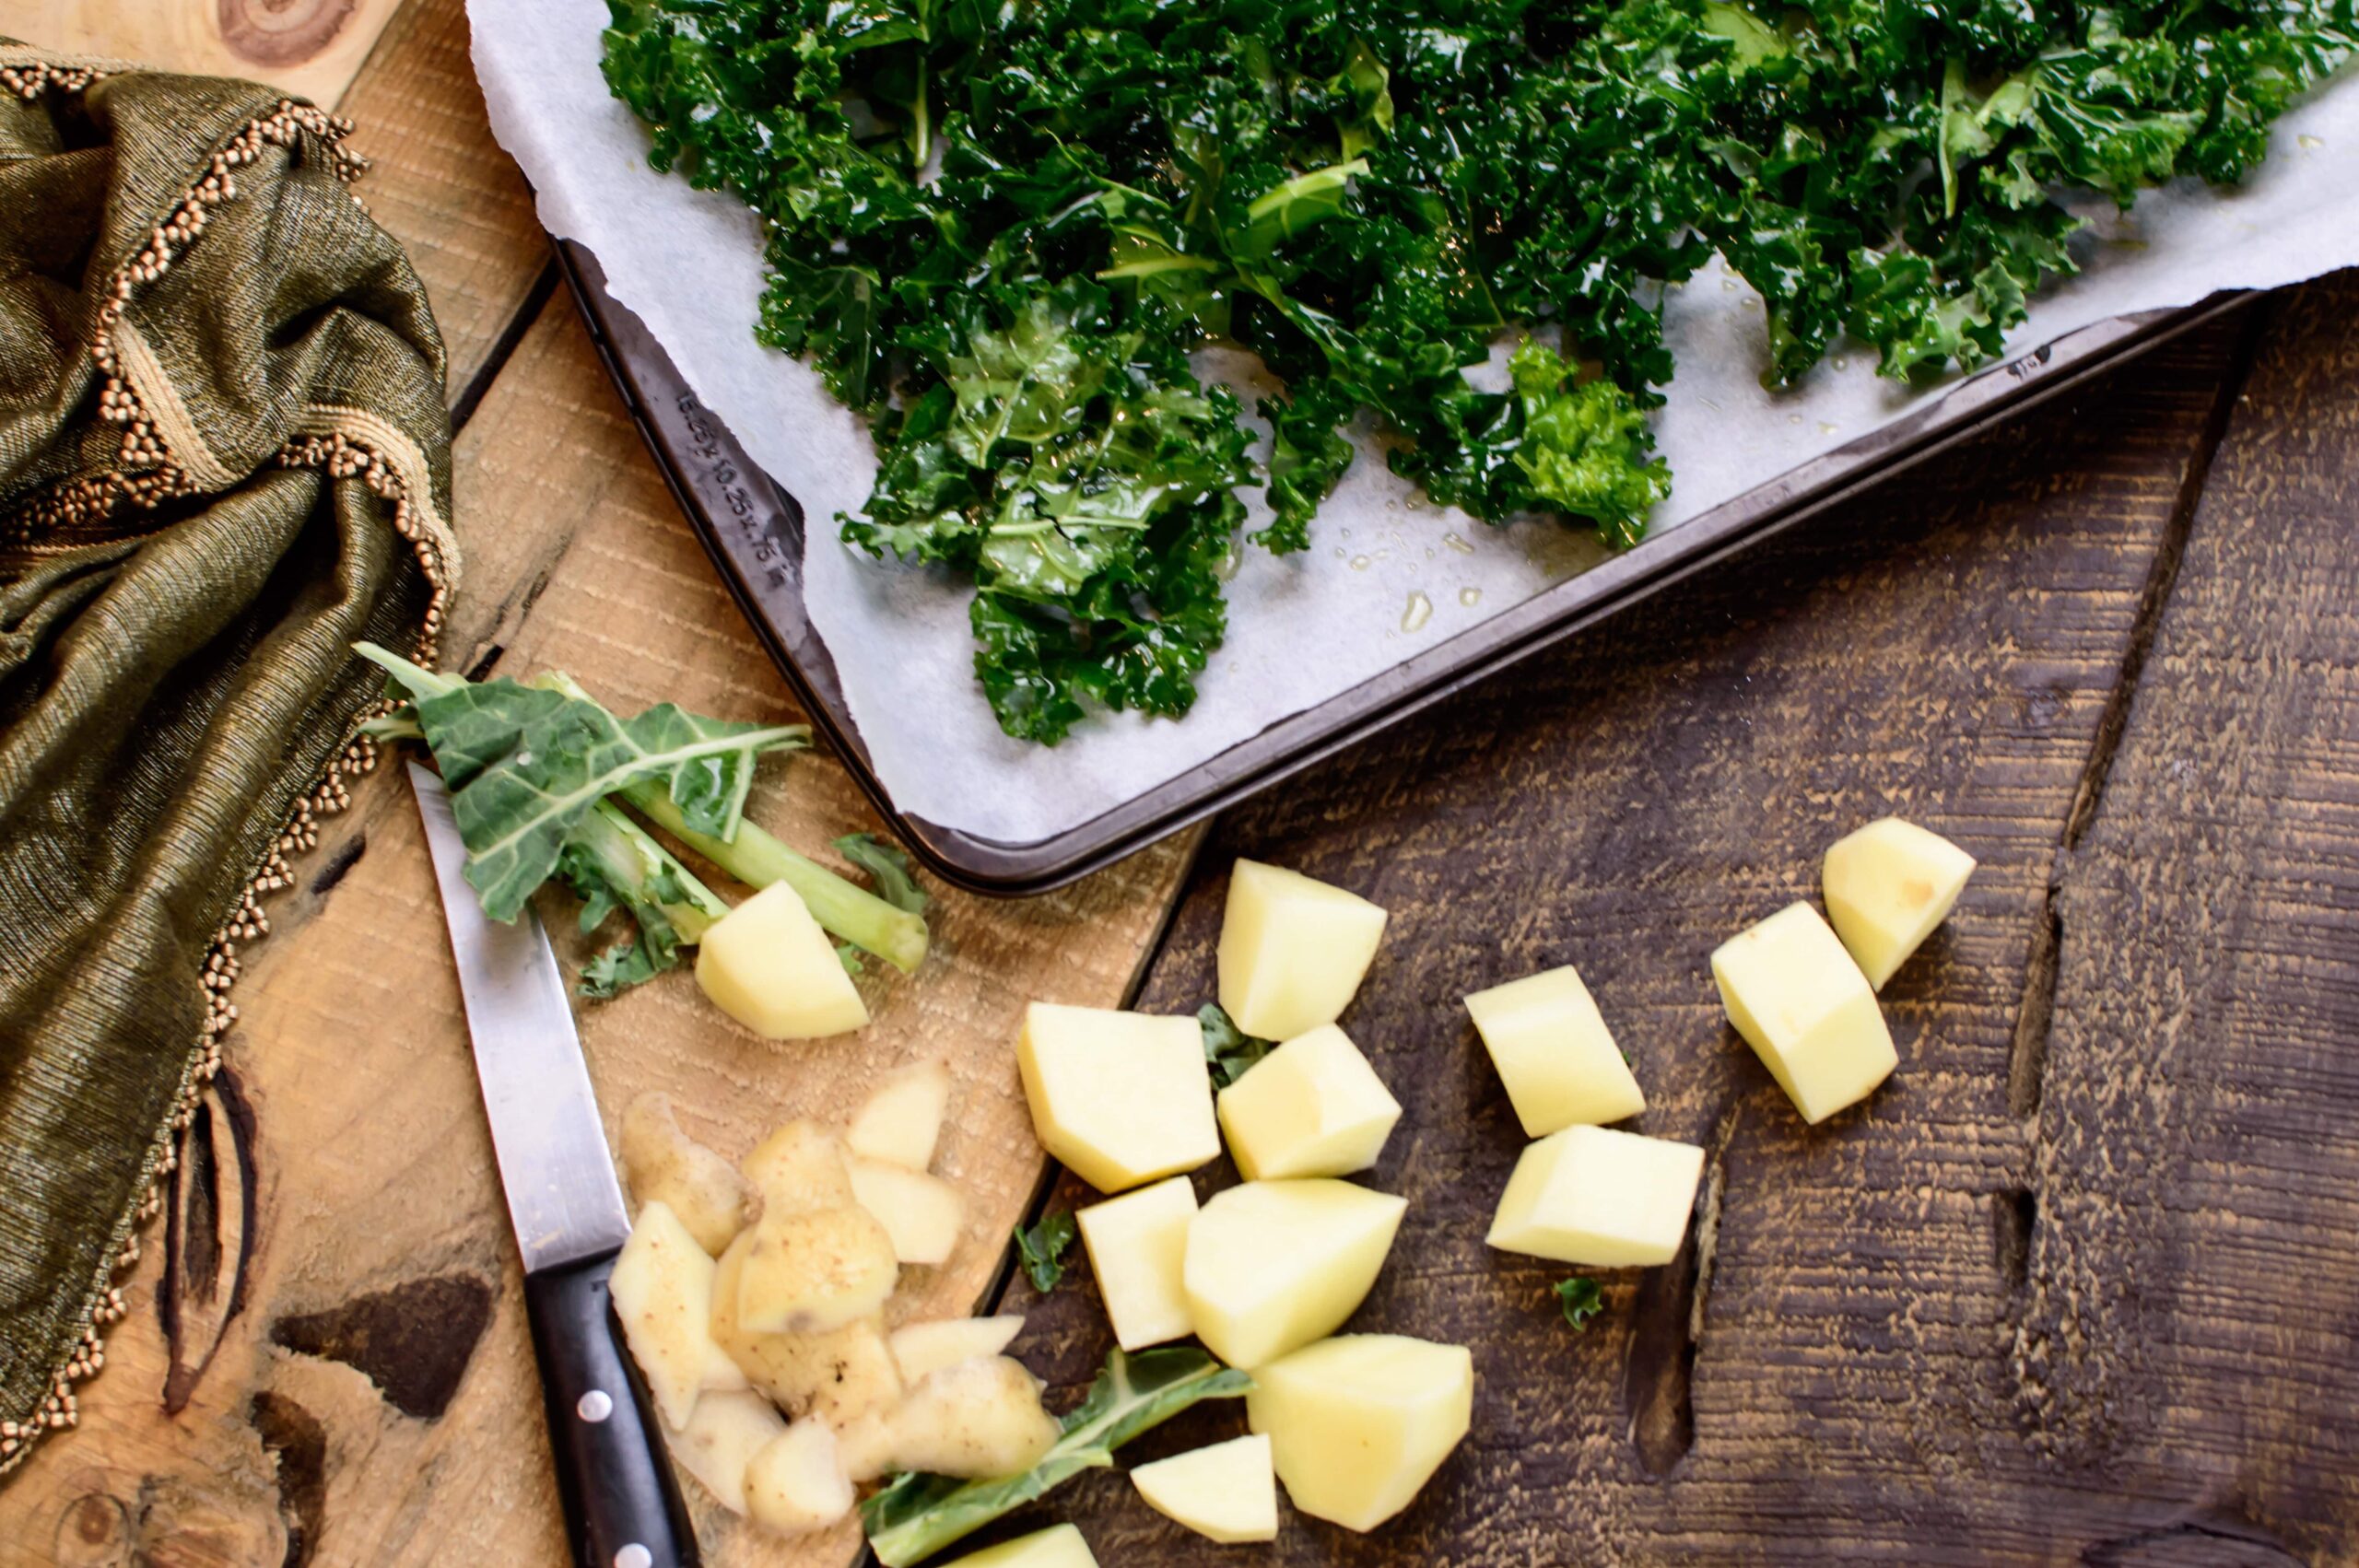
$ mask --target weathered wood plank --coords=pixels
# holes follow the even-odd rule
[[[2295,291],[2276,316],[2221,450],[2101,800],[2061,875],[2060,972],[2042,1093],[2021,1373],[2024,1412],[2060,1465],[2179,1482],[2201,1521],[2269,1535],[2303,1561],[2348,1561],[2359,1543],[2359,274]]]
[[[369,58],[372,46],[403,0],[22,0],[0,26],[10,34],[51,49],[138,60],[183,74],[237,76],[260,80],[333,108]]]
[[[1212,947],[1230,856],[1269,857],[1365,892],[1394,911],[1386,946],[1345,1023],[1408,1108],[1371,1184],[1413,1198],[1391,1267],[1355,1324],[1472,1344],[1481,1384],[1474,1435],[1408,1515],[1366,1540],[1294,1516],[1276,1553],[1286,1562],[1505,1563],[1690,1560],[2045,1561],[2173,1518],[2186,1477],[2168,1470],[2134,1496],[2091,1471],[2041,1472],[2018,1426],[2009,1234],[2033,1152],[2007,1095],[2017,1015],[2055,857],[2197,460],[2208,445],[2240,328],[2210,331],[1470,695],[1444,714],[1376,741],[1223,821],[1144,991],[1144,1006],[1188,1011],[1212,993]],[[1568,1271],[1487,1251],[1481,1235],[1522,1139],[1457,999],[1467,990],[1566,960],[1579,964],[1650,1097],[1639,1129],[1706,1144],[1719,1188],[1716,1244],[1703,1267],[1602,1274],[1610,1308],[1581,1335],[1565,1327],[1547,1288]],[[1963,841],[1983,863],[1954,919],[1884,992],[1903,1068],[1869,1106],[1808,1130],[1721,1017],[1705,958],[1719,940],[1795,897],[1815,897],[1819,852],[1845,830],[1896,810]],[[1079,1483],[1055,1512],[1079,1519],[1105,1562],[1187,1560],[1188,1541],[1108,1475]],[[1034,1348],[1067,1384],[1086,1378],[1106,1346],[1087,1282],[1039,1303],[1015,1286],[1013,1304],[1040,1315]],[[1237,1411],[1205,1414],[1144,1445],[1144,1457],[1238,1428]]]
[[[471,62],[464,0],[408,0],[387,28],[368,68],[354,83],[339,111],[355,123],[352,145],[370,159],[370,169],[356,188],[380,223],[403,242],[424,282],[449,355],[448,392],[454,402],[466,393],[511,333],[521,330],[526,298],[553,263],[521,171],[493,141]]]
[[[48,1443],[0,1496],[0,1564],[34,1563],[88,1533],[85,1561],[350,1562],[409,1563],[556,1562],[563,1550],[517,1280],[435,895],[406,787],[390,767],[366,781],[304,868],[311,882],[273,905],[274,934],[253,947],[238,993],[245,1016],[226,1054],[257,1108],[262,1239],[247,1305],[180,1417],[158,1407],[166,1368],[151,1256],[130,1284],[131,1315],[109,1340],[110,1367],[84,1393],[82,1429]],[[640,1089],[669,1089],[695,1130],[734,1153],[789,1116],[841,1117],[886,1067],[936,1053],[949,1059],[961,1088],[939,1167],[970,1195],[969,1235],[950,1264],[910,1272],[907,1311],[966,1312],[983,1295],[1040,1172],[1012,1059],[1020,1008],[1036,995],[1110,1006],[1125,994],[1189,859],[1188,839],[1167,844],[1054,895],[1013,905],[946,894],[937,909],[935,951],[916,978],[864,981],[877,1022],[856,1038],[782,1048],[737,1031],[676,976],[581,1012],[586,1048],[608,1117]],[[568,299],[548,303],[459,442],[455,509],[471,574],[449,635],[448,661],[522,673],[557,663],[622,708],[672,697],[694,708],[768,720],[790,715],[791,699],[709,567],[619,404]],[[749,812],[791,842],[812,848],[875,822],[848,776],[824,756],[766,768]],[[710,1562],[848,1562],[851,1529],[792,1549],[737,1528],[697,1492]],[[544,908],[569,967],[587,952],[564,899]]]

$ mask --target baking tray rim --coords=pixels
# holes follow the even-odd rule
[[[1215,755],[1076,826],[1035,841],[1008,843],[963,833],[900,810],[875,772],[820,638],[802,613],[799,551],[806,534],[799,504],[745,455],[719,417],[701,405],[662,346],[628,309],[608,294],[593,253],[575,240],[555,240],[557,263],[602,359],[675,497],[759,641],[873,804],[928,869],[952,884],[984,895],[1012,896],[1048,892],[1147,847],[1662,591],[2256,298],[2250,290],[2227,290],[2189,306],[2096,322],[1951,386],[1942,396],[1520,603],[1312,707],[1285,717]],[[734,514],[734,530],[715,510]]]

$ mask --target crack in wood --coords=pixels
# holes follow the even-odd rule
[[[1695,1444],[1693,1374],[1702,1340],[1725,1188],[1726,1153],[1738,1123],[1742,1101],[1731,1101],[1719,1118],[1687,1237],[1671,1264],[1641,1272],[1632,1313],[1634,1330],[1624,1386],[1630,1435],[1644,1470],[1658,1478],[1674,1470]]]
[[[2054,1012],[2062,936],[2061,897],[2070,865],[2100,805],[2157,632],[2177,581],[2201,497],[2274,306],[2247,310],[2204,427],[2188,462],[2133,615],[2130,635],[2062,827],[2047,889],[2042,921],[2035,930],[2011,1048],[2007,1090],[2008,1114],[2028,1124],[2038,1115]]]
[[[553,256],[544,263],[526,294],[512,311],[463,389],[452,404],[450,417],[453,437],[466,426],[554,294],[558,283],[558,269]]]
[[[160,1397],[167,1414],[183,1411],[229,1329],[246,1304],[252,1257],[260,1233],[256,1116],[236,1072],[226,1061],[198,1102],[180,1141],[168,1195],[164,1269],[155,1297],[170,1359]]]
[[[263,1389],[252,1396],[248,1416],[275,1468],[278,1511],[286,1530],[287,1547],[279,1568],[304,1568],[314,1559],[323,1527],[327,1488],[327,1439],[323,1424],[299,1402],[282,1394]]]
[[[2028,1187],[2014,1187],[1991,1194],[1994,1267],[2011,1297],[2020,1297],[2027,1282],[2030,1250],[2038,1220],[2038,1197]]]
[[[2296,1568],[2306,1561],[2264,1529],[2237,1518],[2191,1519],[2093,1543],[2082,1553],[2081,1562],[2090,1568]]]

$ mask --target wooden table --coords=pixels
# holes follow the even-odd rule
[[[2359,277],[2276,296],[1240,809],[1064,894],[1019,905],[946,898],[928,973],[874,991],[879,1024],[857,1041],[779,1048],[735,1035],[675,983],[583,1012],[604,1104],[661,1085],[724,1148],[797,1111],[830,1114],[882,1064],[947,1050],[966,1089],[946,1159],[981,1211],[959,1257],[919,1283],[926,1303],[960,1309],[997,1295],[1005,1231],[1039,1197],[1009,1047],[1027,998],[1190,1011],[1206,997],[1226,864],[1246,852],[1353,885],[1393,910],[1392,935],[1347,1022],[1408,1107],[1373,1182],[1414,1199],[1390,1269],[1355,1323],[1473,1344],[1481,1388],[1473,1433],[1407,1515],[1365,1540],[1295,1518],[1273,1554],[1292,1562],[1485,1563],[1802,1560],[2247,1564],[2359,1561]],[[163,1246],[152,1235],[76,1432],[51,1441],[0,1495],[0,1564],[545,1563],[562,1553],[515,1277],[428,872],[405,790],[379,776],[329,833],[252,958],[228,1077],[184,1162],[180,1369],[162,1328]],[[346,29],[384,28],[341,97],[376,168],[361,190],[425,275],[452,349],[457,514],[470,576],[446,646],[478,673],[564,665],[622,705],[665,697],[752,718],[790,707],[663,491],[554,275],[518,174],[487,133],[458,0],[345,7]],[[1672,1268],[1604,1275],[1606,1311],[1575,1334],[1547,1292],[1558,1273],[1485,1250],[1482,1225],[1522,1141],[1456,1001],[1464,990],[1564,960],[1579,963],[1649,1093],[1642,1129],[1710,1150],[1698,1232]],[[1808,1130],[1721,1019],[1703,959],[1719,939],[1814,885],[1825,844],[1890,810],[1956,837],[1983,864],[1952,922],[1884,992],[1903,1068],[1866,1106]],[[1176,1533],[1109,1473],[1057,1495],[1109,1565],[1244,1560]],[[1019,1349],[1069,1398],[1107,1348],[1086,1278],[1045,1300],[1005,1289],[1033,1323]],[[812,845],[866,822],[848,780],[822,758],[766,781],[755,814]],[[851,1533],[786,1548],[698,1505],[710,1562],[848,1562]],[[1236,1430],[1238,1412],[1201,1410],[1140,1445],[1144,1457]],[[110,6],[60,6],[68,21],[103,39]]]

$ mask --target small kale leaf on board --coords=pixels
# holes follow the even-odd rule
[[[1215,1091],[1230,1086],[1267,1055],[1277,1042],[1245,1034],[1218,1002],[1209,1002],[1199,1010],[1198,1016],[1210,1078]]]

